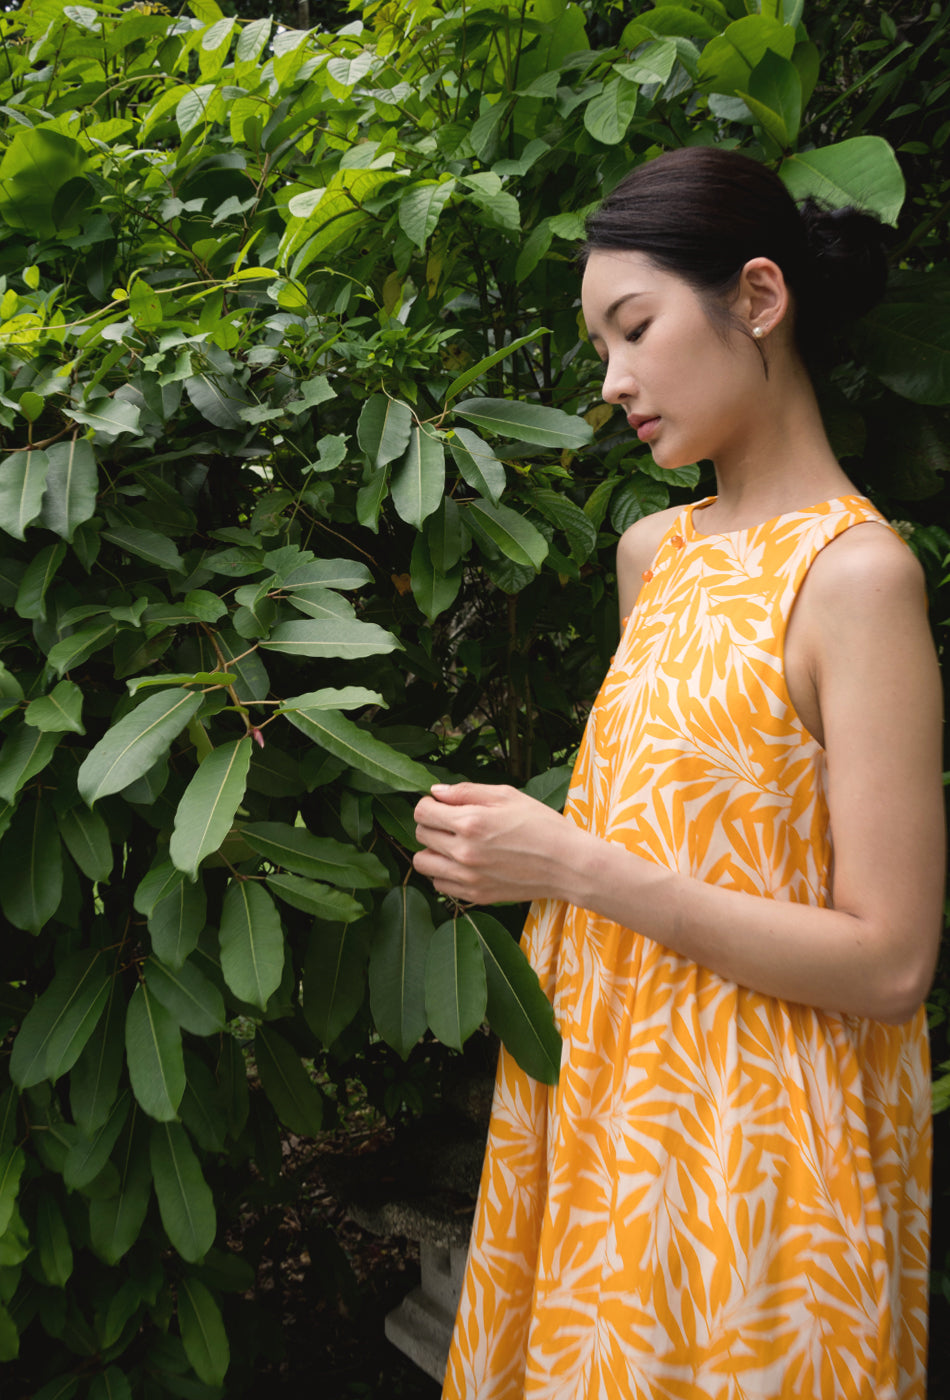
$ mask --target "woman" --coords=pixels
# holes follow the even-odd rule
[[[943,856],[939,688],[920,570],[910,551],[845,477],[828,444],[804,358],[841,318],[882,289],[879,230],[865,215],[798,211],[777,176],[738,154],[691,147],[634,169],[590,221],[581,301],[591,341],[606,366],[604,390],[664,469],[711,458],[718,482],[715,498],[641,519],[621,537],[617,569],[624,634],[587,726],[564,816],[507,787],[437,785],[418,805],[419,869],[444,894],[466,902],[534,900],[523,943],[552,1001],[565,1044],[557,1089],[539,1087],[502,1052],[484,1176],[444,1394],[469,1400],[727,1400],[888,1400],[924,1397],[930,1165],[929,1064],[923,1001],[933,974],[941,920]]]

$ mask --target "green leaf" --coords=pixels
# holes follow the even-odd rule
[[[101,531],[101,538],[114,544],[124,552],[143,559],[149,563],[157,565],[162,569],[174,572],[184,572],[184,563],[177,549],[171,540],[159,533],[120,524]]]
[[[362,408],[358,422],[357,434],[359,445],[374,468],[379,468],[403,456],[408,446],[413,419],[411,409],[404,403],[381,394],[372,394]]]
[[[484,1020],[487,1002],[487,989],[485,965],[478,936],[470,925],[457,917],[436,928],[428,949],[425,978],[425,1000],[429,1026],[441,1042],[458,1050]]]
[[[623,141],[636,111],[638,96],[638,87],[620,76],[607,81],[602,91],[587,104],[584,113],[584,125],[593,138],[605,145],[616,145]]]
[[[153,949],[156,956],[169,967],[180,968],[196,946],[206,918],[206,896],[203,883],[192,884],[184,873],[174,868],[170,862],[161,862],[149,871],[136,890],[133,903],[136,911],[146,916]]]
[[[400,644],[394,636],[376,624],[353,620],[329,618],[282,623],[260,644],[264,648],[295,656],[319,658],[339,657],[353,659],[389,653],[399,648]]]
[[[504,464],[495,455],[489,446],[476,434],[465,428],[455,428],[450,443],[450,450],[462,476],[466,483],[497,505],[506,487],[506,473]]]
[[[113,1158],[119,1177],[119,1189],[115,1195],[106,1199],[94,1198],[89,1203],[90,1242],[95,1253],[108,1265],[113,1266],[129,1251],[138,1238],[144,1222],[151,1194],[151,1174],[145,1123],[142,1115],[133,1104],[132,1113],[121,1133]]]
[[[185,1276],[178,1282],[177,1309],[182,1340],[187,1357],[196,1374],[207,1386],[218,1387],[223,1383],[230,1361],[229,1343],[220,1311],[210,1292],[199,1280],[191,1276]]]
[[[494,917],[482,912],[466,913],[460,916],[474,929],[481,943],[487,982],[487,1014],[490,1025],[524,1071],[541,1082],[553,1085],[557,1082],[561,1056],[561,1039],[555,1023],[552,1008],[541,987],[536,974],[510,933]]]
[[[284,963],[284,939],[279,914],[271,898],[260,884],[247,880],[232,880],[225,895],[220,924],[221,969],[230,990],[240,999],[264,1010],[270,998],[280,985]]]
[[[202,763],[187,786],[176,811],[168,853],[176,867],[195,879],[200,865],[206,856],[218,850],[232,826],[237,809],[244,797],[252,746],[252,738],[246,737],[214,749]]]
[[[385,699],[380,692],[357,686],[338,688],[329,687],[294,697],[292,702],[294,708],[309,710],[333,709],[340,710],[362,708],[366,706],[386,706]],[[285,705],[292,704],[288,700]]]
[[[30,562],[22,578],[13,610],[22,618],[46,620],[45,595],[66,555],[66,544],[49,545],[38,552]]]
[[[9,535],[22,541],[25,537],[25,529],[40,516],[49,463],[46,451],[32,449],[14,452],[0,460],[0,527]]]
[[[267,877],[266,884],[278,899],[301,911],[323,919],[347,921],[360,918],[364,912],[363,906],[343,891],[326,884],[313,881],[291,874],[279,873]]]
[[[356,922],[335,922],[317,923],[309,936],[303,974],[302,1008],[308,1026],[328,1049],[352,1020],[362,1004],[365,995],[367,976],[366,972],[373,924],[368,918]]]
[[[19,1184],[26,1160],[23,1150],[18,1147],[11,1147],[0,1154],[0,1236],[5,1232],[11,1220],[18,1196]]]
[[[894,392],[921,404],[950,404],[950,308],[938,302],[912,298],[898,286],[885,301],[873,309],[857,326],[853,337],[856,347],[874,374]]]
[[[459,566],[446,575],[433,568],[426,539],[421,533],[415,539],[411,555],[410,574],[413,597],[420,610],[430,623],[451,606],[460,591],[462,580],[462,571]]]
[[[114,622],[104,621],[88,627],[80,629],[55,644],[49,651],[48,662],[53,671],[60,676],[72,668],[79,665],[95,652],[110,644],[118,631]]]
[[[303,588],[314,585],[327,589],[348,590],[357,589],[372,581],[372,574],[365,564],[347,558],[328,558],[313,560],[295,567],[285,574],[278,576],[278,586],[291,594]]]
[[[496,364],[516,354],[518,350],[542,336],[552,334],[548,328],[542,327],[509,343],[473,365],[452,381],[444,395],[444,403],[445,407],[464,389],[481,377]]]
[[[16,1360],[19,1354],[19,1330],[9,1311],[4,1305],[0,1304],[0,1364]],[[73,1387],[75,1391],[75,1382]]]
[[[396,512],[408,524],[419,530],[423,523],[440,505],[445,489],[445,455],[443,441],[439,435],[415,422],[411,429],[408,448],[404,457],[394,471],[391,480],[391,496]]]
[[[464,519],[471,532],[481,539],[485,537],[509,559],[519,565],[539,571],[548,552],[548,543],[536,527],[513,510],[503,505],[493,505],[489,502],[477,500],[469,503],[465,510]]]
[[[282,1123],[298,1136],[313,1137],[319,1132],[322,1125],[323,1100],[319,1090],[306,1071],[296,1050],[282,1037],[268,1027],[258,1026],[255,1038],[255,1061],[258,1067],[263,1088]]]
[[[113,851],[108,826],[98,812],[77,806],[59,815],[59,831],[69,853],[83,874],[94,883],[107,881],[113,868]]]
[[[67,443],[56,443],[47,450],[48,468],[39,523],[71,544],[78,526],[91,519],[95,512],[98,484],[96,460],[92,445],[87,439],[73,438]]]
[[[616,65],[615,70],[622,77],[635,84],[644,84],[665,83],[671,75],[677,59],[678,51],[676,44],[667,39],[662,39],[656,42],[650,43],[640,50],[632,62]]]
[[[533,444],[558,448],[578,449],[588,444],[594,432],[584,419],[558,409],[532,403],[492,398],[474,398],[464,400],[456,405],[454,411],[486,431]]]
[[[423,181],[409,187],[401,196],[398,206],[398,223],[412,243],[422,251],[427,241],[437,226],[442,211],[456,188],[456,181],[451,176],[441,181]]]
[[[612,499],[610,517],[614,527],[620,534],[631,524],[647,515],[664,508],[669,504],[669,492],[662,482],[652,480],[641,475],[637,475],[622,485],[615,493]]]
[[[68,1231],[59,1206],[49,1191],[42,1191],[37,1201],[34,1231],[36,1253],[40,1269],[47,1283],[56,1288],[64,1288],[73,1272],[74,1259]]]
[[[51,802],[38,791],[22,801],[0,846],[0,906],[10,924],[37,935],[57,911],[62,893],[63,871],[61,846]]]
[[[427,1025],[425,986],[426,958],[434,930],[428,903],[420,891],[412,886],[400,886],[389,891],[378,910],[369,966],[370,1004],[376,1027],[382,1037],[405,1060],[424,1033]]]
[[[109,444],[124,433],[139,434],[140,408],[127,400],[104,395],[86,401],[81,408],[74,405],[65,406],[64,410],[70,418],[94,429]]]
[[[88,1137],[93,1136],[106,1122],[116,1100],[120,1075],[125,1061],[124,1030],[126,1007],[124,992],[117,978],[113,978],[106,1008],[93,1033],[73,1067],[69,1083],[69,1099],[73,1118],[81,1133]]]
[[[128,1377],[118,1367],[110,1365],[92,1379],[89,1386],[88,1400],[132,1400],[132,1390]]]
[[[103,1171],[129,1115],[132,1097],[125,1091],[114,1103],[104,1123],[88,1136],[79,1136],[70,1147],[63,1169],[64,1182],[69,1190],[79,1190],[88,1185]]]
[[[56,732],[45,731],[23,724],[4,740],[0,754],[0,798],[9,803],[13,802],[18,792],[49,763],[59,743]]]
[[[380,887],[389,884],[389,877],[384,866],[375,856],[329,838],[317,838],[305,829],[278,822],[262,822],[244,825],[240,831],[247,844],[274,865],[314,879],[351,889]]]
[[[860,136],[815,150],[790,154],[783,162],[778,172],[796,201],[811,196],[835,208],[852,205],[875,215],[885,223],[895,225],[905,196],[904,179],[892,148],[883,138],[876,136]]]
[[[220,428],[241,430],[245,427],[240,411],[250,406],[245,395],[233,378],[225,374],[213,374],[208,371],[184,379],[183,388],[192,405],[208,422]]]
[[[433,780],[427,769],[335,711],[296,709],[292,698],[279,709],[295,727],[333,756],[397,791],[427,792]]]
[[[178,969],[172,969],[151,958],[146,961],[144,968],[145,985],[183,1029],[200,1036],[208,1036],[223,1031],[225,1024],[225,1010],[223,998],[215,985],[188,961]]]
[[[785,151],[797,141],[803,102],[803,96],[801,79],[793,63],[768,50],[751,73],[748,91],[741,91],[737,94],[744,100],[756,119],[766,132]]]
[[[100,798],[123,789],[142,776],[167,752],[175,739],[201,707],[204,696],[175,688],[150,696],[109,730],[84,760],[77,773],[77,784],[80,794],[90,807]]]
[[[699,65],[699,82],[706,90],[731,96],[741,91],[748,91],[751,73],[768,50],[785,59],[791,58],[795,45],[795,29],[774,18],[759,14],[750,14],[729,24],[723,33],[710,40],[703,49]]]
[[[182,1258],[193,1263],[200,1262],[215,1241],[216,1225],[214,1201],[186,1132],[179,1123],[154,1123],[149,1140],[149,1152],[153,1179],[162,1222],[169,1239]]]
[[[72,681],[62,680],[48,695],[37,698],[28,704],[24,713],[24,723],[45,732],[59,733],[63,732],[86,733],[81,721],[83,695],[79,687]]]
[[[538,488],[530,493],[530,500],[542,514],[567,536],[572,559],[581,565],[588,559],[596,547],[597,531],[588,516],[566,496],[549,488]]]
[[[204,1151],[217,1153],[225,1150],[229,1128],[227,1106],[222,1090],[208,1066],[195,1055],[186,1051],[185,1060],[187,1083],[180,1110],[181,1119],[191,1136]]]
[[[177,1021],[157,999],[144,983],[139,983],[129,1000],[126,1021],[126,1052],[132,1089],[139,1104],[150,1117],[162,1122],[175,1120],[185,1087],[185,1077],[180,1029]]]

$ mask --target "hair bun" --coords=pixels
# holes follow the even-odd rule
[[[852,206],[832,209],[809,197],[800,207],[806,246],[806,269],[799,309],[818,330],[823,325],[831,329],[862,316],[881,300],[885,290],[888,270],[884,227],[875,217]]]

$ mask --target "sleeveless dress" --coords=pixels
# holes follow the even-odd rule
[[[448,1400],[916,1400],[925,1395],[930,1171],[930,1073],[925,1011],[901,1027],[830,1013],[756,994],[588,910],[551,900],[533,905],[522,942],[552,1002],[564,1042],[559,1083],[553,1090],[530,1080],[502,1050],[480,1195],[443,1395]],[[653,862],[711,883],[773,899],[828,905],[832,854],[822,752],[791,706],[783,675],[783,638],[797,591],[816,553],[846,528],[883,518],[860,496],[846,496],[731,534],[700,535],[702,502],[678,515],[656,554],[588,722],[565,812],[573,821]]]

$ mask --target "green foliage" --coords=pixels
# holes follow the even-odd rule
[[[819,84],[818,55],[795,4],[659,4],[626,23],[617,8],[543,0],[449,6],[386,0],[332,33],[228,18],[209,0],[184,15],[39,0],[0,20],[0,435],[0,603],[0,902],[5,920],[0,1076],[0,1356],[48,1394],[216,1396],[246,1387],[253,1340],[234,1325],[233,1296],[251,1285],[225,1234],[246,1203],[279,1200],[280,1131],[308,1134],[333,1123],[334,1093],[361,1054],[386,1057],[386,1108],[412,1099],[437,1037],[457,1048],[485,1018],[530,1073],[553,1083],[561,1049],[551,1010],[507,925],[518,918],[447,910],[411,873],[413,799],[435,776],[506,777],[557,803],[584,712],[617,636],[611,559],[619,530],[696,488],[699,467],[659,477],[646,451],[599,401],[598,367],[579,328],[573,255],[585,212],[634,160],[682,142],[739,144],[775,166],[794,191],[856,202],[899,224],[907,268],[826,393],[835,445],[887,503],[936,494],[947,464],[947,303],[932,188],[907,228],[901,172],[888,145]],[[914,55],[896,34],[883,36],[886,77],[917,78]],[[899,465],[880,456],[884,422],[903,445]],[[917,543],[938,557],[946,543],[933,524]]]

